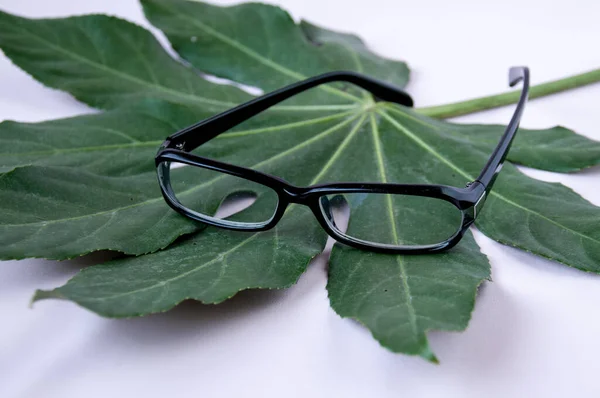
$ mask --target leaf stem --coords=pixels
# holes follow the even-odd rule
[[[417,108],[416,110],[420,113],[431,117],[444,119],[473,113],[485,110],[509,105],[518,102],[519,91],[505,93],[442,105],[429,107]],[[549,95],[599,82],[600,82],[600,69],[596,69],[591,71],[552,81],[533,86],[531,87],[529,99],[532,99]]]

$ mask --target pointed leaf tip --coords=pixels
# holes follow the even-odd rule
[[[424,359],[432,363],[437,365],[440,363],[438,359],[431,349],[428,342],[426,341],[424,346],[422,350],[418,355]]]
[[[41,300],[50,299],[68,299],[58,290],[60,289],[46,290],[45,290],[40,289],[36,290],[30,302],[30,308],[32,308],[34,303]]]

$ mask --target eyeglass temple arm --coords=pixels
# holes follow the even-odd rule
[[[496,178],[502,167],[519,126],[520,121],[529,95],[529,69],[526,67],[511,67],[509,71],[509,85],[512,87],[522,81],[523,82],[522,89],[515,111],[498,144],[484,168],[475,183],[481,183],[485,189],[483,195],[491,190]]]
[[[346,71],[335,71],[316,76],[290,85],[259,97],[219,114],[188,127],[168,137],[169,147],[175,147],[190,151],[209,140],[273,106],[291,97],[316,86],[327,83],[341,81],[352,83],[368,91],[379,100],[397,103],[409,107],[413,107],[413,100],[407,93],[392,85],[358,73]]]

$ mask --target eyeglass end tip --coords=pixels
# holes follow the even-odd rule
[[[511,67],[509,70],[509,85],[512,87],[519,83],[520,82],[525,79],[525,76],[529,73],[529,69],[527,67],[523,66],[514,66],[516,67]]]

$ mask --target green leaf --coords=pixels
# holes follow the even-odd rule
[[[17,65],[41,82],[51,87],[67,91],[83,102],[99,108],[113,108],[149,98],[161,98],[174,102],[198,105],[213,111],[224,110],[250,98],[248,94],[230,86],[219,86],[219,90],[215,90],[214,85],[198,77],[197,73],[172,59],[150,33],[141,27],[120,19],[103,15],[80,16],[61,19],[48,19],[32,20],[15,16],[0,11],[0,46],[5,54]]]
[[[201,228],[166,207],[156,183],[151,147],[178,128],[250,97],[238,89],[209,83],[193,70],[169,58],[148,32],[127,22],[100,16],[34,21],[0,14],[0,47],[18,65],[46,84],[69,91],[88,104],[110,108],[145,100],[128,116],[129,109],[36,125],[3,124],[0,136],[16,144],[14,153],[0,153],[3,174],[0,178],[0,254],[1,258],[41,257],[64,258],[106,248],[137,255],[162,248],[180,236]],[[477,177],[501,132],[502,126],[462,125],[435,120],[403,107],[373,101],[370,95],[344,85],[327,85],[285,103],[199,148],[198,154],[272,173],[300,186],[333,181],[370,181],[416,183],[438,183],[461,186]],[[55,291],[38,293],[36,298],[63,297],[106,316],[124,317],[164,311],[187,298],[216,303],[248,287],[278,288],[291,285],[324,245],[325,236],[306,209],[292,207],[275,230],[251,234],[209,228],[160,252],[89,268]],[[386,60],[370,52],[356,36],[334,32],[303,22],[296,25],[287,13],[276,7],[252,3],[224,8],[178,0],[146,1],[142,5],[151,22],[163,30],[180,55],[201,71],[267,90],[331,69],[352,69],[404,86],[409,75],[405,63]],[[469,233],[454,250],[440,255],[418,256],[379,255],[334,245],[330,262],[329,296],[336,312],[364,323],[384,347],[436,361],[427,342],[427,330],[463,330],[470,318],[477,286],[489,276],[489,265]],[[534,181],[507,164],[487,202],[478,227],[491,238],[587,271],[600,271],[600,239],[597,229],[600,210],[560,185]],[[522,131],[508,159],[528,166],[571,172],[600,162],[600,145],[564,129]],[[409,239],[415,230],[401,226],[410,217],[432,221],[422,209],[404,208],[394,199],[375,211],[359,207],[351,209],[348,233],[355,236],[370,232],[375,239]],[[243,188],[214,177],[185,193],[205,198],[203,211],[215,212],[223,199]],[[253,215],[263,207],[260,191],[256,202],[238,216]],[[131,58],[131,40],[144,42],[142,54]],[[87,164],[82,153],[91,148],[94,155]],[[584,148],[580,156],[564,143]],[[149,77],[147,65],[151,65],[156,78]],[[95,126],[119,132],[89,130]],[[81,43],[86,36],[96,46]]]
[[[125,107],[99,114],[86,115],[37,123],[21,123],[10,121],[0,122],[0,173],[8,172],[17,167],[29,165],[50,166],[66,166],[108,176],[127,176],[154,171],[150,161],[165,138],[175,130],[195,122],[199,117],[211,115],[200,110],[154,101],[148,101],[142,105]]]
[[[521,128],[509,153],[508,158],[511,162],[538,169],[564,173],[577,171],[600,163],[600,142],[595,142],[575,133],[571,130],[561,126],[557,126],[552,128],[536,130]],[[491,153],[498,142],[498,138],[502,135],[505,126],[479,125],[459,125],[458,129],[454,131],[457,139],[465,139],[472,145],[486,152]],[[439,128],[443,128],[449,133],[453,133],[452,124],[446,123]]]
[[[260,233],[234,233],[224,234],[216,228],[208,228],[202,233],[173,245],[167,250],[140,257],[128,257],[85,269],[64,286],[51,291],[37,291],[34,300],[58,298],[71,300],[101,315],[111,317],[131,317],[166,311],[187,298],[209,303],[218,303],[229,298],[240,290],[252,288],[284,288],[294,284],[306,268],[309,261],[323,250],[326,235],[308,209],[296,206],[290,208],[285,217],[274,229]]]
[[[590,203],[570,189],[558,183],[548,183],[529,178],[510,165],[506,165],[498,178],[496,192],[488,197],[481,217],[476,224],[485,235],[499,242],[522,249],[585,271],[600,273],[600,212],[598,207]]]
[[[164,203],[157,192],[156,179],[153,172],[120,178],[101,176],[73,168],[48,166],[31,166],[20,168],[0,176],[0,246],[0,256],[4,259],[20,259],[28,257],[39,257],[53,259],[68,259],[97,250],[107,249],[128,253],[139,254],[163,248],[175,240],[177,236],[198,230],[198,225],[174,214]],[[168,235],[163,231],[172,231]]]
[[[371,253],[364,253],[344,247],[339,248],[333,252],[330,261],[328,289],[331,306],[341,316],[354,318],[369,328],[380,343],[394,351],[421,356],[431,361],[438,362],[427,343],[426,332],[430,330],[462,331],[466,328],[474,305],[477,288],[483,280],[490,278],[490,270],[485,257],[479,250],[470,233],[467,233],[461,242],[453,251],[437,255],[393,256]]]

